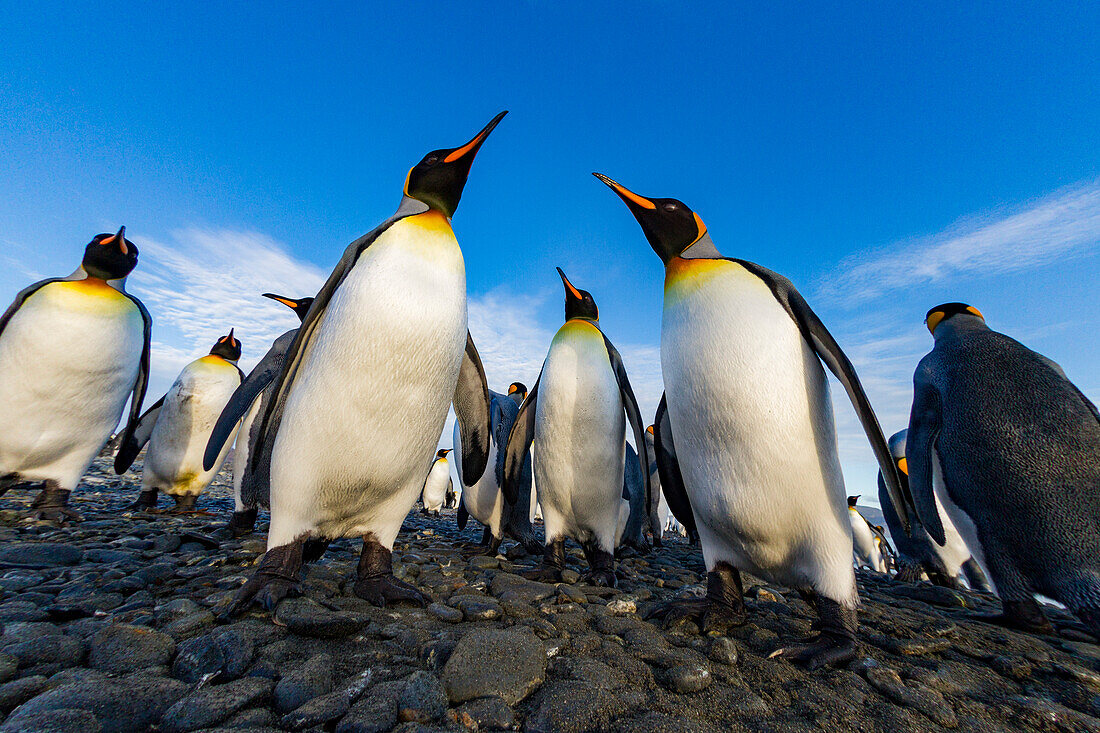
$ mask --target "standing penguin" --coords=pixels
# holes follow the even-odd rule
[[[1027,631],[1050,634],[1052,627],[1033,595],[1039,593],[1062,602],[1095,634],[1100,635],[1100,459],[1100,413],[1052,360],[989,328],[979,310],[963,303],[947,303],[929,310],[925,321],[934,338],[934,349],[919,362],[914,379],[914,397],[906,444],[908,475],[916,512],[932,539],[943,545],[947,535],[936,504],[937,498],[994,585],[1003,603],[1003,613],[984,620]],[[941,495],[935,489],[942,477]]]
[[[847,390],[893,492],[900,496],[900,487],[880,427],[849,360],[789,280],[758,265],[720,255],[699,216],[678,200],[642,198],[601,174],[595,174],[624,200],[666,268],[661,347],[665,392],[657,417],[658,460],[666,464],[660,479],[673,511],[690,506],[709,573],[706,599],[671,602],[655,610],[666,619],[697,617],[703,630],[720,630],[745,621],[740,570],[793,587],[813,597],[819,616],[819,637],[807,643],[785,647],[775,652],[814,667],[845,662],[855,657],[858,597],[852,561],[852,541],[827,381],[821,363],[823,359]],[[659,445],[675,435],[675,451]]]
[[[308,538],[329,539],[358,535],[364,542],[353,593],[377,605],[401,601],[424,603],[427,598],[414,587],[392,576],[391,547],[423,484],[423,467],[429,464],[452,402],[462,431],[463,469],[475,481],[485,469],[489,444],[489,400],[483,367],[467,327],[465,265],[451,223],[477,150],[504,115],[503,111],[469,142],[461,147],[430,152],[408,172],[397,212],[373,231],[351,244],[316,297],[290,347],[269,402],[261,415],[251,468],[269,465],[271,517],[267,551],[256,574],[240,591],[227,613],[236,613],[257,600],[270,609],[287,594],[298,591],[304,544]]]
[[[565,323],[554,336],[538,379],[521,408],[507,442],[503,489],[510,501],[517,495],[522,464],[534,444],[534,470],[546,526],[543,565],[535,576],[560,582],[565,560],[564,539],[569,536],[581,544],[591,569],[584,579],[596,585],[615,586],[614,555],[623,500],[626,418],[632,427],[648,496],[648,457],[639,410],[619,353],[599,328],[598,309],[590,293],[576,289],[558,267],[565,292]]]
[[[229,447],[228,440],[214,465],[204,469],[203,456],[210,433],[227,402],[240,384],[243,376],[237,364],[241,354],[241,343],[231,330],[228,335],[219,338],[207,355],[193,361],[183,369],[168,392],[142,415],[133,434],[121,444],[116,460],[116,469],[127,470],[145,443],[149,443],[142,471],[142,492],[129,509],[142,510],[155,508],[159,490],[163,490],[176,501],[175,511],[194,511],[197,497],[212,481],[223,463]]]
[[[645,439],[650,462],[648,471],[651,492],[658,496],[657,525],[653,531],[653,544],[661,547],[664,532],[669,530],[669,524],[670,514],[667,502],[661,493],[660,481],[656,458],[655,448],[654,425],[650,425],[646,428]]]
[[[536,552],[542,547],[531,527],[529,500],[531,481],[530,458],[526,460],[520,478],[520,486],[515,502],[506,501],[501,491],[505,452],[502,447],[506,442],[527,391],[524,383],[512,382],[506,395],[490,390],[490,431],[489,470],[485,471],[477,481],[470,485],[464,485],[457,515],[458,529],[464,529],[471,515],[485,527],[479,547],[485,547],[489,555],[495,555],[506,534],[521,543],[527,552]],[[460,482],[464,481],[463,466],[460,458],[455,463]],[[456,423],[454,434],[456,445],[460,444],[461,438],[459,427]]]
[[[880,540],[873,527],[868,521],[858,510],[856,503],[859,496],[848,496],[848,514],[853,536],[853,552],[857,566],[870,568],[873,572],[886,573],[886,563],[881,549]]]
[[[452,481],[450,475],[450,468],[447,456],[453,449],[441,449],[436,453],[436,457],[426,478],[423,486],[421,499],[424,513],[438,515],[443,507],[451,488]]]
[[[255,448],[258,429],[255,421],[266,405],[270,396],[270,386],[278,376],[298,329],[291,329],[278,337],[265,355],[236,390],[220,415],[208,442],[204,456],[204,465],[213,466],[234,434],[238,435],[234,452],[233,477],[234,512],[226,528],[237,538],[254,530],[259,506],[268,507],[268,495],[267,474],[259,475],[251,470],[249,458]],[[304,319],[314,299],[310,297],[295,299],[264,292],[263,297],[269,298],[292,309],[300,321]]]
[[[878,481],[880,504],[886,524],[897,547],[898,565],[897,579],[906,582],[917,582],[924,573],[933,584],[957,589],[960,575],[964,575],[971,589],[991,592],[992,589],[984,572],[973,558],[971,552],[955,526],[947,516],[939,497],[943,492],[940,477],[934,477],[937,483],[935,488],[937,511],[943,524],[946,541],[942,546],[933,541],[918,518],[912,517],[911,534],[905,535],[880,473]],[[889,446],[897,467],[902,484],[908,490],[907,462],[905,456],[907,430],[903,430],[890,437]]]
[[[129,398],[131,411],[122,438],[131,436],[141,411],[149,373],[151,318],[141,302],[125,290],[125,279],[137,264],[138,250],[121,229],[115,234],[97,234],[86,247],[81,265],[69,277],[44,279],[22,290],[0,318],[0,425],[0,494],[19,484],[45,484],[34,504],[36,518],[58,521],[81,518],[67,507],[68,497],[89,465],[111,437]]]

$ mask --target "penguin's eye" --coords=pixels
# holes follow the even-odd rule
[[[430,155],[424,161],[426,165],[431,166],[435,165],[439,161],[439,157],[436,155]]]
[[[679,207],[674,203],[666,203],[663,207],[665,211],[670,212],[675,212]]]

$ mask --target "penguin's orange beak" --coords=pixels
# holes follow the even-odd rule
[[[117,233],[100,241],[100,245],[109,245],[117,241],[119,245],[120,251],[124,254],[128,254],[128,248],[125,239],[125,226],[121,226]]]
[[[464,145],[455,149],[445,157],[443,162],[450,163],[462,159],[468,155],[474,156],[484,141],[507,113],[507,109],[496,115],[474,138]]]

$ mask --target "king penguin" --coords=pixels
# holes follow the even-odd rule
[[[527,387],[522,382],[512,382],[506,395],[490,390],[490,434],[489,469],[472,485],[463,485],[457,516],[458,527],[463,530],[471,516],[484,526],[483,536],[475,551],[495,555],[507,534],[521,544],[526,552],[538,552],[542,547],[531,526],[529,501],[531,481],[530,459],[526,460],[520,479],[520,486],[515,502],[506,501],[501,491],[505,451],[499,447],[506,443],[523,399],[527,393]],[[460,458],[455,465],[458,478],[463,482],[463,466]],[[456,423],[454,434],[455,445],[461,445],[460,429]]]
[[[138,498],[129,508],[135,510],[155,509],[159,490],[163,490],[175,500],[175,512],[194,512],[197,497],[213,480],[225,459],[229,445],[228,441],[211,468],[203,467],[203,455],[211,432],[224,407],[241,382],[243,375],[237,364],[241,354],[241,343],[230,329],[229,334],[218,339],[208,353],[185,366],[167,393],[153,404],[141,417],[132,436],[121,444],[116,460],[116,468],[127,469],[147,442],[149,446],[142,467],[142,489]]]
[[[131,406],[122,439],[131,436],[141,411],[149,374],[151,319],[142,302],[125,290],[125,280],[137,264],[138,250],[121,227],[116,234],[97,234],[85,248],[81,265],[69,277],[44,279],[22,290],[0,318],[0,440],[0,493],[20,484],[40,484],[44,487],[34,503],[34,517],[54,521],[79,520],[79,515],[67,508],[69,495],[118,424],[128,399]]]
[[[911,535],[905,535],[880,473],[878,483],[880,504],[886,524],[897,547],[898,580],[905,582],[917,582],[924,574],[933,584],[958,589],[960,576],[964,576],[970,589],[993,592],[984,572],[973,558],[970,550],[945,511],[939,498],[943,491],[940,477],[934,477],[937,483],[935,490],[937,510],[944,527],[945,542],[942,546],[933,541],[918,518],[912,517]],[[889,446],[897,467],[902,484],[908,490],[908,471],[905,453],[907,430],[903,430],[890,437]]]
[[[911,494],[919,517],[931,537],[942,546],[947,534],[936,503],[937,498],[993,584],[1003,603],[1003,613],[985,620],[1027,631],[1046,634],[1054,630],[1033,595],[1038,593],[1060,601],[1096,635],[1100,636],[1100,461],[1100,413],[1052,360],[989,328],[979,310],[964,303],[947,303],[929,310],[925,322],[934,339],[934,347],[918,364],[914,378],[914,397],[905,449]]]
[[[700,217],[678,200],[641,197],[605,176],[595,174],[624,201],[666,267],[660,353],[665,391],[659,411],[667,412],[658,428],[658,439],[673,438],[677,451],[658,450],[658,460],[678,459],[677,465],[661,471],[661,482],[673,512],[690,506],[708,570],[707,598],[661,604],[653,613],[667,620],[696,617],[704,630],[721,630],[745,621],[740,571],[795,588],[814,600],[819,616],[817,639],[784,647],[773,653],[816,667],[847,662],[856,655],[858,597],[852,560],[852,539],[823,359],[847,390],[893,491],[900,496],[900,487],[882,431],[848,358],[789,280],[754,263],[721,256]]]
[[[553,338],[539,377],[520,409],[507,442],[503,489],[510,501],[518,494],[520,470],[533,444],[534,450],[534,472],[544,517],[545,541],[542,567],[533,575],[540,579],[560,581],[565,562],[564,541],[569,536],[582,546],[591,571],[584,578],[594,585],[616,586],[613,555],[619,537],[620,513],[630,509],[623,499],[626,422],[630,424],[640,456],[639,460],[648,495],[648,457],[639,410],[619,353],[600,329],[598,309],[590,292],[576,289],[559,267],[558,272],[565,290],[565,322]]]
[[[446,502],[447,496],[451,490],[450,464],[446,456],[454,449],[441,449],[436,453],[436,457],[424,482],[421,498],[424,513],[438,515]]]
[[[269,465],[271,518],[267,551],[256,573],[241,589],[226,613],[232,616],[257,600],[270,610],[284,596],[298,592],[305,540],[360,536],[364,540],[353,593],[377,605],[403,601],[424,604],[428,599],[413,586],[393,577],[390,551],[403,521],[417,500],[452,401],[462,432],[463,468],[471,481],[485,470],[489,445],[489,397],[482,363],[467,326],[465,263],[451,224],[476,153],[503,116],[501,112],[464,146],[430,152],[406,175],[401,203],[393,216],[350,245],[313,302],[288,351],[267,406],[262,410],[251,466]]]
[[[849,496],[848,501],[848,514],[853,536],[853,553],[857,567],[866,567],[877,573],[886,573],[886,561],[881,548],[881,539],[876,532],[874,527],[859,511],[856,505],[859,496]]]
[[[257,426],[254,421],[266,405],[270,394],[269,387],[281,370],[286,354],[297,332],[296,328],[287,331],[277,338],[264,356],[238,387],[220,415],[208,442],[204,456],[204,468],[212,467],[233,435],[237,435],[233,464],[234,511],[226,528],[235,538],[251,532],[255,526],[259,506],[269,506],[267,475],[259,476],[250,469],[250,457],[256,445]],[[291,308],[301,323],[314,299],[310,297],[296,299],[265,292],[263,296]]]

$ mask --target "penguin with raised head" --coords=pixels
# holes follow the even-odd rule
[[[659,462],[678,457],[677,464],[661,471],[661,483],[671,507],[689,505],[709,573],[706,599],[670,602],[654,610],[667,621],[686,616],[698,619],[704,630],[720,630],[745,621],[740,571],[793,587],[814,599],[819,618],[815,640],[782,648],[775,653],[814,667],[843,663],[855,657],[858,597],[852,560],[852,537],[823,360],[846,388],[894,494],[901,492],[884,436],[851,364],[829,332],[789,280],[754,263],[721,256],[698,215],[678,200],[641,197],[603,175],[595,174],[624,201],[666,267],[661,347],[665,391],[657,422],[657,444],[674,436],[675,451],[658,450]]]
[[[886,561],[880,545],[881,539],[877,534],[874,527],[859,511],[857,505],[858,496],[848,496],[848,514],[853,536],[853,553],[857,567],[865,567],[877,573],[886,573]]]
[[[259,417],[256,449],[250,459],[252,470],[269,471],[271,519],[266,553],[254,577],[242,587],[227,612],[233,615],[257,600],[270,609],[289,593],[298,592],[305,540],[360,536],[364,540],[353,593],[376,605],[398,602],[426,603],[424,593],[392,575],[391,550],[403,520],[417,499],[452,402],[461,428],[464,474],[473,482],[484,472],[489,450],[489,396],[482,364],[467,326],[465,263],[451,224],[476,153],[503,116],[501,112],[464,146],[430,152],[406,175],[402,200],[394,216],[350,245],[313,302],[288,351],[268,403]]]
[[[424,513],[438,516],[446,501],[448,495],[451,491],[450,465],[447,456],[453,449],[440,449],[437,453],[434,461],[425,480],[422,491],[421,500]]]
[[[243,375],[237,364],[241,354],[241,344],[231,329],[228,335],[219,338],[207,354],[186,365],[167,393],[154,403],[141,417],[133,434],[121,443],[116,459],[116,469],[127,470],[144,445],[149,443],[142,469],[142,489],[136,501],[128,509],[146,510],[156,508],[158,492],[162,490],[174,499],[176,512],[194,512],[197,497],[213,480],[225,459],[229,446],[228,440],[214,465],[205,469],[203,459],[209,436],[221,412],[243,379]]]
[[[618,526],[623,500],[626,422],[633,431],[648,497],[648,457],[639,410],[619,353],[600,329],[598,309],[590,293],[576,289],[559,267],[558,271],[565,291],[565,322],[553,338],[539,377],[522,405],[507,442],[503,487],[505,496],[513,500],[518,491],[521,468],[533,444],[534,468],[545,524],[545,546],[542,566],[534,576],[560,582],[565,561],[564,540],[570,536],[582,546],[591,571],[584,578],[595,585],[615,586],[614,553],[619,535]]]
[[[905,535],[880,473],[878,478],[879,500],[886,524],[897,548],[897,579],[906,582],[917,582],[924,574],[932,584],[958,589],[960,576],[965,577],[970,589],[991,592],[992,588],[984,572],[972,556],[971,551],[946,513],[938,496],[944,492],[937,476],[933,478],[938,482],[935,488],[937,510],[944,527],[945,542],[942,546],[933,541],[918,518],[912,517],[911,534]],[[889,446],[897,467],[902,484],[908,492],[907,462],[905,456],[907,430],[902,430],[889,438]]]
[[[489,468],[471,485],[464,484],[462,460],[458,459],[455,464],[457,474],[463,483],[462,494],[457,514],[457,526],[463,530],[471,516],[484,526],[483,536],[475,551],[484,551],[494,556],[506,535],[521,543],[527,552],[537,552],[542,548],[531,526],[529,501],[531,481],[530,458],[526,461],[520,477],[520,487],[515,502],[506,501],[501,490],[505,453],[502,447],[506,442],[527,391],[526,386],[520,382],[512,382],[506,395],[490,390],[490,431]],[[453,434],[457,445],[462,440],[457,423]]]
[[[227,527],[234,537],[244,536],[254,530],[259,506],[268,507],[268,494],[267,475],[251,471],[249,459],[254,449],[257,432],[256,418],[266,405],[270,394],[269,387],[277,377],[284,363],[286,354],[297,332],[296,328],[287,331],[276,339],[265,355],[246,377],[225,406],[210,436],[204,456],[204,465],[214,465],[233,435],[237,435],[233,464],[233,482],[234,510]],[[310,297],[296,299],[264,292],[263,296],[291,308],[300,321],[304,319],[314,299]]]
[[[42,279],[21,291],[0,318],[0,442],[0,493],[18,485],[41,485],[43,489],[34,502],[33,517],[55,521],[79,520],[79,514],[67,508],[69,496],[90,464],[110,438],[130,400],[129,418],[122,432],[123,440],[132,434],[141,411],[149,373],[151,319],[142,302],[125,290],[125,280],[137,264],[138,250],[121,229],[115,234],[97,234],[85,248],[81,265],[69,277]]]
[[[1038,593],[1060,601],[1096,635],[1100,635],[1100,460],[1100,414],[1057,364],[988,326],[979,310],[965,303],[946,303],[928,311],[925,322],[935,341],[932,350],[918,364],[914,378],[914,397],[905,448],[910,488],[918,516],[933,540],[944,545],[947,534],[936,502],[937,498],[992,582],[1003,603],[1003,613],[984,620],[1027,631],[1049,634],[1053,629],[1034,596]]]

